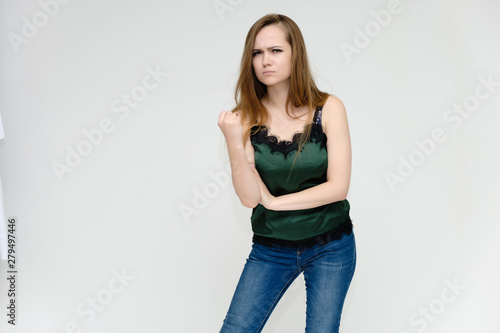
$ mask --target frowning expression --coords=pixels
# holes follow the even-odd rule
[[[285,32],[279,24],[274,24],[266,26],[260,30],[255,39],[252,56],[252,64],[255,74],[259,81],[269,87],[274,86],[284,85],[288,86],[291,73],[292,63],[292,49],[286,38]]]

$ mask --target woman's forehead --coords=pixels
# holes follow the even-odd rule
[[[254,48],[265,48],[275,46],[283,46],[286,42],[285,33],[283,29],[276,24],[272,24],[274,25],[269,25],[261,29],[256,36],[254,43]]]

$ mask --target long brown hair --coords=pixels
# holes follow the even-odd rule
[[[249,136],[253,125],[258,127],[257,131],[268,122],[268,114],[267,110],[260,100],[267,95],[267,87],[257,79],[252,64],[252,59],[255,37],[264,27],[274,24],[280,24],[284,29],[286,38],[292,49],[292,66],[289,90],[286,103],[286,109],[287,115],[293,118],[290,114],[288,108],[290,104],[296,107],[308,106],[310,116],[315,108],[324,104],[329,95],[318,89],[311,74],[303,36],[297,24],[287,16],[279,14],[269,14],[256,21],[250,29],[246,37],[240,69],[240,75],[236,86],[235,97],[236,106],[232,111],[239,110],[242,115],[242,121],[249,127],[244,129],[244,143]],[[300,139],[298,153],[301,148],[309,139],[311,127],[307,125]]]

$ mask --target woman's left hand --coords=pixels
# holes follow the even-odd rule
[[[251,165],[251,168],[256,176],[260,185],[261,195],[260,204],[261,204],[266,208],[270,210],[273,210],[273,204],[275,201],[276,197],[271,194],[267,188],[267,187],[256,170],[254,165]]]

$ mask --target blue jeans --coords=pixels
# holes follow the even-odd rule
[[[254,243],[233,296],[231,303],[220,333],[257,333],[261,332],[266,322],[282,296],[295,279],[303,272],[307,295],[306,326],[305,333],[337,333],[339,329],[341,313],[346,295],[355,270],[356,262],[356,250],[354,232],[349,235],[344,234],[341,239],[331,241],[323,245],[317,245],[307,248],[276,248]]]

